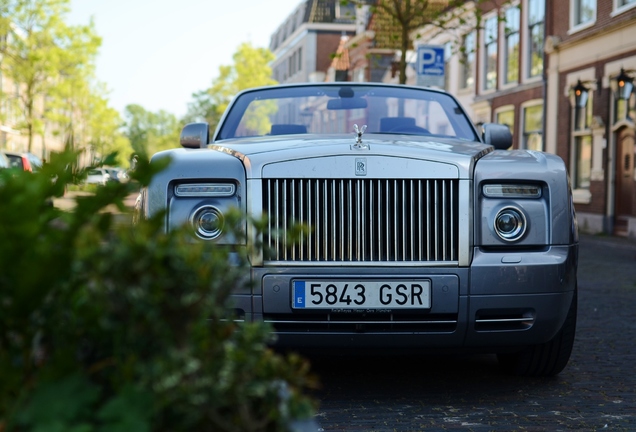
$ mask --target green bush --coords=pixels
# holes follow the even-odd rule
[[[79,183],[84,173],[65,169],[75,163],[76,154],[69,152],[56,155],[36,174],[6,171],[0,173],[0,431],[288,431],[311,423],[315,402],[304,393],[315,384],[306,361],[294,355],[281,356],[267,348],[272,332],[263,323],[240,323],[227,318],[225,305],[231,289],[244,281],[246,249],[233,250],[193,241],[186,229],[165,234],[161,215],[132,225],[118,223],[107,209],[115,206],[125,213],[124,198],[148,182],[161,167],[141,162],[129,183],[110,183],[90,195],[79,197],[73,211],[64,211],[50,205],[50,198],[60,198],[68,185]],[[237,253],[240,262],[229,264],[228,253]]]

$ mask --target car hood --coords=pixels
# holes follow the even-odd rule
[[[208,145],[208,149],[232,155],[243,161],[248,178],[255,178],[277,176],[276,172],[292,177],[313,177],[317,175],[325,177],[340,177],[363,159],[371,171],[368,176],[393,177],[399,172],[399,177],[409,177],[408,172],[421,177],[423,170],[430,175],[434,173],[442,177],[470,178],[476,161],[493,150],[491,146],[480,143],[441,138],[437,139],[423,136],[389,135],[368,134],[363,137],[362,146],[356,145],[355,137],[338,135],[303,136],[247,138],[217,141]],[[386,168],[393,165],[392,169]]]

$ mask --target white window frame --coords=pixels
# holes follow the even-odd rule
[[[462,94],[476,92],[476,69],[478,66],[478,56],[477,58],[479,40],[477,32],[473,30],[461,36],[461,46],[458,52],[458,62],[459,66],[458,81],[458,93]],[[465,85],[467,80],[464,80],[466,70],[466,66],[463,62],[465,54],[469,54],[473,57],[471,70],[472,78],[472,84]],[[472,34],[473,44],[472,51],[469,53],[462,51],[464,49],[466,40]]]
[[[575,33],[591,27],[596,23],[598,10],[598,4],[597,0],[594,0],[595,6],[593,17],[589,21],[580,23],[575,23],[575,12],[576,8],[581,6],[581,3],[585,0],[570,0],[570,21],[569,27],[568,34],[573,34]]]
[[[500,30],[501,37],[500,51],[503,55],[500,56],[499,62],[501,66],[499,73],[499,77],[500,88],[509,88],[518,86],[522,79],[524,66],[523,59],[524,54],[523,43],[523,39],[522,35],[524,22],[523,17],[523,9],[518,2],[513,2],[501,11],[504,18]],[[515,8],[519,9],[519,15],[518,30],[517,34],[519,39],[518,66],[519,68],[516,82],[506,82],[507,74],[507,68],[508,52],[506,28],[505,15],[509,8]]]
[[[501,67],[500,55],[500,43],[501,45],[500,30],[501,25],[498,16],[499,11],[496,10],[491,13],[484,15],[483,20],[484,26],[480,32],[479,43],[480,60],[476,66],[480,68],[480,82],[479,86],[481,94],[486,94],[496,92],[499,86],[500,71]],[[486,84],[487,80],[486,75],[486,60],[487,56],[486,49],[486,36],[485,23],[494,17],[497,21],[497,30],[495,46],[497,50],[495,69],[497,76],[495,82],[494,88],[486,89]]]
[[[612,17],[623,13],[626,11],[636,7],[636,0],[634,0],[630,3],[620,6],[618,5],[619,0],[613,0],[613,6],[612,13],[609,15]]]
[[[532,45],[531,36],[529,29],[529,0],[524,0],[524,3],[522,7],[522,38],[523,36],[521,65],[522,69],[520,78],[522,82],[529,83],[543,80],[542,79],[542,74],[535,76],[530,76],[531,63],[530,54],[530,50]],[[544,34],[544,39],[543,43],[545,44],[545,32],[546,18],[545,14],[547,12],[544,10],[543,24]],[[541,66],[545,71],[545,63]]]
[[[535,99],[524,102],[520,107],[519,126],[519,138],[518,143],[520,149],[528,149],[526,144],[525,133],[525,113],[526,109],[531,108],[537,106],[543,106],[543,111],[542,116],[545,115],[544,99]],[[545,149],[545,131],[544,129],[545,119],[542,119],[542,127],[541,131],[542,143],[542,149]]]
[[[576,108],[572,97],[570,103],[570,113],[571,117],[570,126],[570,146],[571,158],[570,162],[571,178],[576,203],[589,203],[591,199],[590,185],[587,187],[580,187],[577,183],[577,178],[579,170],[577,146],[577,139],[589,137],[590,151],[589,172],[590,170],[590,182],[595,179],[593,175],[594,157],[594,141],[593,120],[590,120],[589,125],[586,121],[586,128],[576,130],[576,122],[577,116],[575,112]],[[588,115],[587,110],[593,110],[593,105],[595,96],[593,88],[588,88],[589,95],[584,113],[582,114],[587,118]]]

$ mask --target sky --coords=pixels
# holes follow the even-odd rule
[[[139,104],[149,111],[165,110],[180,117],[185,114],[192,94],[210,87],[213,79],[217,77],[220,66],[233,64],[232,57],[241,43],[249,42],[255,47],[268,48],[271,35],[303,0],[71,0],[71,11],[66,20],[71,25],[87,24],[93,19],[97,33],[103,40],[96,63],[97,79],[109,88],[110,105],[123,114],[126,104]]]

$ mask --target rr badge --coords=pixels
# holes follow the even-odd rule
[[[355,174],[358,176],[366,176],[367,174],[367,162],[366,158],[356,158],[355,161]]]

